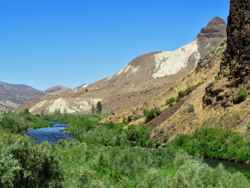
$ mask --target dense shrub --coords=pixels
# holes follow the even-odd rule
[[[18,115],[13,113],[8,113],[10,114],[5,114],[2,118],[0,122],[0,127],[13,133],[24,133],[30,126],[30,122],[26,122],[24,118],[19,116]]]
[[[87,121],[86,120],[85,124],[76,124],[70,127],[69,130],[73,137],[80,141],[85,143],[99,145],[97,144],[108,146],[141,146],[145,147],[148,146],[148,147],[152,144],[149,138],[150,133],[150,129],[148,127],[144,126],[126,126],[123,124],[114,124],[110,123],[104,124],[96,124],[95,122]]]
[[[155,107],[155,108],[149,110],[145,109],[144,111],[144,115],[146,118],[146,123],[150,122],[152,120],[161,114],[161,112],[159,108]]]
[[[234,104],[238,104],[246,100],[248,95],[248,91],[244,88],[240,88],[240,89],[236,95],[235,95],[233,100]]]
[[[225,170],[223,166],[220,166],[214,169],[205,164],[198,160],[191,159],[191,158],[182,154],[183,155],[178,155],[174,161],[176,165],[175,167],[177,171],[174,177],[170,179],[167,187],[172,188],[202,188],[200,187],[209,188],[215,188],[219,187],[224,188],[235,188],[233,187],[242,188],[248,188],[250,185],[247,179],[243,175],[239,173],[233,174]]]
[[[52,187],[62,187],[63,177],[59,167],[58,162],[50,147],[47,145],[33,145],[28,141],[23,141],[19,142],[16,142],[9,146],[1,147],[0,164],[0,187],[20,188],[35,187],[43,188]]]
[[[175,154],[170,150],[163,148],[155,149],[151,149],[136,147],[108,147],[93,145],[87,145],[83,143],[76,143],[73,145],[66,145],[62,148],[58,150],[58,155],[63,156],[62,165],[65,170],[67,180],[66,187],[77,187],[76,185],[82,185],[78,187],[117,187],[125,188],[129,187],[152,188],[193,188],[208,187],[215,188],[219,187],[226,188],[240,187],[244,188],[249,186],[249,183],[245,177],[240,173],[234,174],[227,171],[224,168],[220,167],[214,169],[199,160],[193,158],[182,152]],[[73,178],[77,180],[77,183],[72,180]]]
[[[2,115],[0,119],[0,128],[4,129],[12,133],[18,134],[20,133],[24,133],[30,128],[36,128],[45,127],[49,125],[49,122],[31,114],[27,112],[22,112],[24,113],[7,113]]]
[[[131,126],[127,128],[126,132],[126,136],[130,146],[150,147],[153,146],[153,143],[150,138],[150,128],[143,126]]]
[[[250,144],[250,140],[246,138],[241,137],[240,134],[231,132],[231,131],[224,129],[208,128],[204,128],[197,131],[192,135],[181,135],[177,137],[173,143],[174,147],[183,149],[192,155],[200,155],[204,157],[221,159],[238,161],[242,162],[246,162],[250,160],[250,150],[249,146]]]
[[[15,186],[15,179],[18,173],[19,174],[21,170],[21,168],[17,160],[13,158],[13,156],[7,154],[6,151],[1,151],[0,156],[0,187],[2,188],[6,187],[7,188],[11,188]]]

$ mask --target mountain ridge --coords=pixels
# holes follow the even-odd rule
[[[160,51],[148,53],[135,58],[122,69],[110,77],[107,77],[94,83],[79,88],[71,92],[62,92],[58,95],[54,96],[50,96],[46,95],[39,100],[28,106],[32,113],[53,113],[53,110],[64,112],[70,112],[91,113],[91,109],[95,106],[98,101],[102,101],[103,105],[103,110],[105,113],[120,114],[124,111],[140,111],[147,106],[147,101],[165,90],[165,89],[170,87],[181,81],[183,77],[195,69],[200,58],[204,57],[209,51],[217,47],[226,35],[226,23],[217,17],[215,17],[202,29],[194,40],[188,44],[173,51]],[[60,100],[63,105],[59,104]]]
[[[6,82],[0,81],[0,101],[2,106],[4,106],[4,111],[8,111],[8,109],[13,110],[17,108],[19,106],[30,100],[37,99],[44,95],[44,94],[42,91],[35,89],[32,87],[27,85],[21,84],[11,84]],[[0,110],[1,112],[1,108]]]

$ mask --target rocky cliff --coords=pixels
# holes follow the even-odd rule
[[[231,0],[230,9],[230,13],[228,18],[227,35],[227,45],[226,49],[224,53],[224,57],[220,66],[220,72],[218,75],[217,80],[212,83],[206,88],[206,92],[203,99],[204,106],[216,106],[220,105],[226,108],[238,103],[237,100],[239,94],[243,92],[247,94],[247,90],[249,89],[250,77],[250,0]],[[239,86],[244,89],[240,90]]]
[[[228,18],[227,37],[227,48],[225,52],[225,59],[221,66],[221,73],[225,76],[232,80],[234,80],[236,85],[244,83],[248,83],[250,78],[250,0],[231,0],[230,10],[230,14]]]

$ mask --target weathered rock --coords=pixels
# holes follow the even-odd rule
[[[227,87],[221,86],[222,85],[211,83],[206,89],[206,93],[203,97],[203,102],[204,106],[211,106],[209,105],[216,106],[221,106],[225,108],[231,106],[232,106],[232,94],[231,89],[230,91]]]
[[[250,80],[250,0],[231,0],[230,10],[230,14],[228,18],[227,37],[227,48],[225,52],[225,59],[221,66],[221,74],[227,77],[234,82],[236,86],[243,83],[248,83]]]
[[[206,88],[206,92],[203,98],[203,102],[204,106],[214,106],[219,105],[225,107],[231,106],[233,103],[234,97],[236,93],[239,86],[243,84],[247,89],[250,84],[250,0],[230,0],[230,14],[228,18],[227,35],[227,45],[222,62],[220,68],[220,79],[216,81],[211,85]]]
[[[204,57],[210,53],[211,49],[214,49],[214,47],[219,45],[226,37],[226,25],[225,21],[222,18],[216,17],[210,21],[206,27],[202,28],[202,29],[198,35],[197,40],[198,38],[199,52],[203,58]]]
[[[214,63],[215,62],[211,61],[217,50],[225,50],[226,30],[226,24],[225,22],[222,18],[216,17],[209,22],[207,26],[202,29],[198,35],[197,39],[198,43],[198,50],[201,55],[201,57],[197,65],[196,70],[198,71],[204,69],[211,68],[211,65],[212,67]]]

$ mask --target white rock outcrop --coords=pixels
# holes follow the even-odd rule
[[[192,55],[196,60],[197,64],[200,57],[200,55],[198,51],[198,45],[196,40],[191,43],[187,45],[174,51],[169,51],[158,53],[154,55],[155,59],[155,64],[156,62],[154,73],[152,76],[155,79],[176,74],[180,71],[188,66],[189,61]]]

